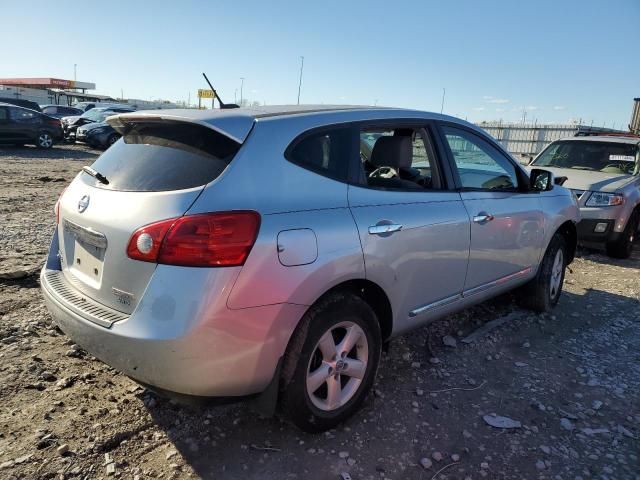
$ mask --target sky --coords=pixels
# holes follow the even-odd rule
[[[0,10],[6,20],[0,30],[0,77],[49,77],[72,79],[77,63],[77,80],[96,83],[95,93],[127,98],[196,101],[197,88],[208,88],[201,74],[205,71],[225,103],[240,99],[241,80],[244,76],[243,98],[263,104],[289,104],[297,102],[301,55],[304,63],[300,103],[351,104],[405,107],[440,112],[445,88],[444,113],[474,121],[522,121],[544,123],[564,123],[579,120],[586,124],[626,127],[630,119],[633,97],[640,97],[640,0],[511,0],[319,1],[135,1],[83,2],[30,0],[3,2]]]

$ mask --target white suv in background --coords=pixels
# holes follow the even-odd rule
[[[604,247],[609,256],[617,258],[628,258],[631,254],[634,242],[640,227],[640,136],[629,134],[619,136],[603,135],[579,136],[558,140],[552,143],[534,159],[530,166],[551,170],[557,177],[566,176],[567,180],[563,185],[572,190],[578,199],[582,219],[578,225],[579,242],[587,246]]]

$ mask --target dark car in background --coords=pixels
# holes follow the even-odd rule
[[[56,141],[62,139],[63,135],[60,120],[33,110],[6,103],[0,103],[0,143],[7,144],[12,144],[21,146],[25,144],[33,144],[40,148],[51,148]]]
[[[83,114],[85,112],[82,110],[77,108],[61,105],[55,105],[41,105],[41,110],[44,114],[60,119],[67,116],[78,116]]]
[[[79,127],[90,123],[99,122],[103,122],[107,116],[113,115],[119,113],[130,113],[136,110],[135,108],[125,105],[105,105],[107,106],[96,107],[86,112],[79,116],[63,117],[62,120],[62,124],[64,132],[64,137],[69,141],[76,141],[76,132]]]
[[[0,97],[0,103],[5,103],[14,105],[34,110],[41,113],[41,109],[38,103],[31,101],[27,100],[8,97]]]
[[[94,148],[105,149],[109,147],[118,140],[121,136],[115,129],[105,122],[95,122],[79,127],[76,132],[76,141],[83,142]]]

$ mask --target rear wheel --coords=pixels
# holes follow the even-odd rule
[[[557,232],[553,237],[546,251],[538,270],[537,276],[520,289],[518,293],[520,302],[523,307],[542,313],[550,311],[558,302],[561,294],[564,280],[567,259],[566,244],[565,238]]]
[[[330,295],[311,308],[303,318],[293,335],[285,358],[282,383],[283,390],[282,401],[283,410],[296,426],[310,433],[324,431],[334,427],[354,414],[361,405],[373,383],[379,362],[381,349],[381,334],[376,315],[368,304],[358,296],[347,293],[337,293]]]
[[[630,217],[627,223],[627,225],[621,236],[617,241],[608,243],[606,246],[606,252],[608,256],[615,258],[624,259],[629,258],[632,252],[634,243],[638,229],[640,217],[640,210],[635,210]]]
[[[47,132],[40,132],[36,138],[36,146],[39,148],[44,149],[48,149],[52,147],[54,142],[53,141],[53,137]]]

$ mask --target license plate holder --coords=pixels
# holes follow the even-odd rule
[[[106,237],[102,234],[91,229],[80,226],[65,219],[64,226],[65,230],[70,233],[74,241],[73,256],[68,262],[69,268],[75,277],[92,286],[95,288],[99,288],[102,278],[104,260],[107,244]]]

